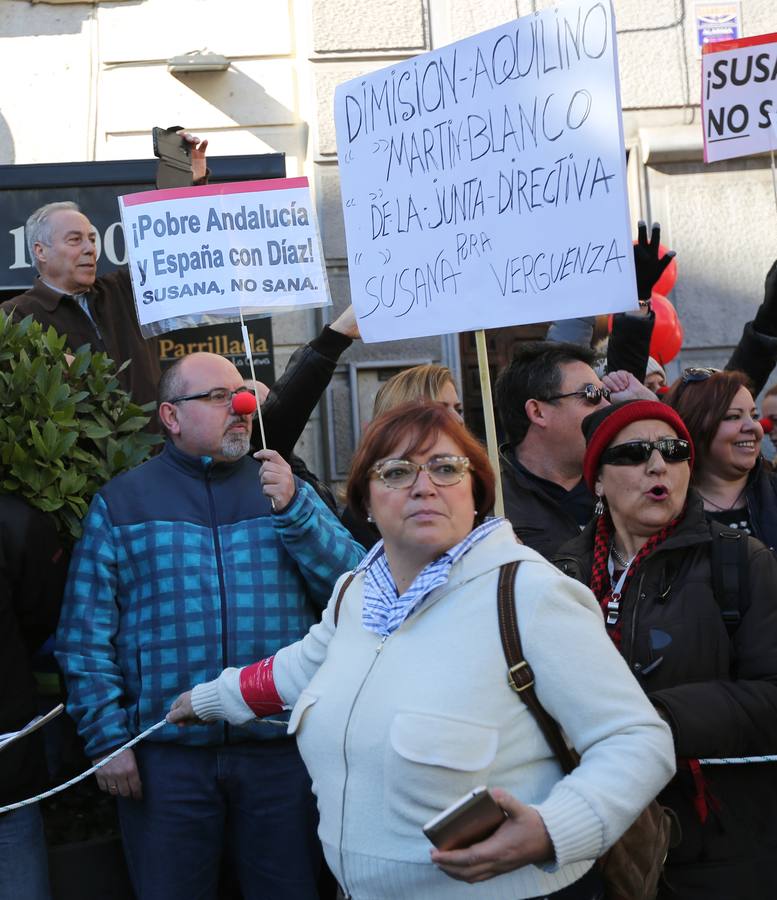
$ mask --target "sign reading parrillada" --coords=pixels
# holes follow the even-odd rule
[[[134,293],[141,326],[198,314],[234,310],[239,307],[254,313],[329,304],[328,284],[307,179],[295,178],[145,192],[119,198],[127,245]]]

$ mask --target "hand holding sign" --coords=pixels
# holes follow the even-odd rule
[[[260,479],[263,493],[271,500],[273,511],[282,512],[291,501],[296,491],[296,485],[292,471],[288,463],[274,450],[264,449],[254,454],[254,458],[261,462]]]

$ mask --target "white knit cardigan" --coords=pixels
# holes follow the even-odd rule
[[[335,629],[334,600],[305,638],[277,653],[273,673],[279,694],[293,709],[289,725],[309,770],[320,811],[319,832],[329,866],[348,894],[357,900],[488,898],[492,900],[517,900],[553,892],[579,879],[617,838],[674,774],[674,756],[670,730],[661,722],[606,633],[597,601],[587,588],[562,574],[537,553],[516,542],[509,522],[475,545],[452,569],[447,583],[438,589],[387,639],[363,629],[361,618],[362,575],[347,589]],[[556,851],[553,865],[526,867],[472,886],[451,879],[431,864],[423,824],[479,783],[504,788],[540,812]],[[534,672],[538,697],[581,755],[581,765],[565,778],[529,711],[508,685],[497,619],[497,581],[500,564],[520,560],[515,587],[517,613],[524,653]],[[237,725],[254,717],[239,692],[239,670],[230,669],[214,681],[194,688],[193,706],[200,719],[226,718]]]

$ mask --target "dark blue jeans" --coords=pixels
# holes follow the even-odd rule
[[[216,896],[221,852],[239,880],[244,900],[309,900],[316,897],[316,882],[321,862],[321,850],[316,836],[317,814],[308,775],[292,738],[204,748],[147,742],[135,748],[143,790],[142,801],[119,799],[119,815],[125,852],[137,900],[211,900]]]
[[[50,900],[46,843],[38,804],[33,804],[0,816],[0,900]]]

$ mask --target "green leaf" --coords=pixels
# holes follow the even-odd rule
[[[45,332],[29,315],[18,322],[0,310],[0,491],[16,494],[52,515],[63,539],[69,543],[81,536],[81,520],[95,492],[110,478],[129,467],[143,461],[161,438],[142,431],[155,404],[139,408],[119,386],[116,365],[103,353],[92,353],[88,345],[78,348],[70,361],[66,357],[66,336],[49,327]]]

